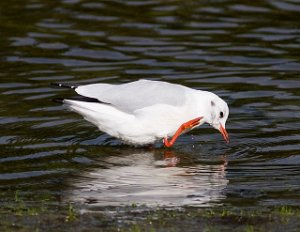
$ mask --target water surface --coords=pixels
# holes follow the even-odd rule
[[[259,1],[253,2],[227,1],[163,1],[157,0],[143,1],[39,0],[22,2],[13,0],[0,2],[1,46],[0,60],[1,74],[0,126],[0,187],[4,194],[2,202],[13,200],[10,191],[19,190],[22,194],[39,202],[45,194],[52,197],[51,203],[73,202],[81,204],[85,207],[102,206],[119,206],[131,204],[160,205],[170,207],[176,206],[215,207],[221,205],[259,207],[285,205],[300,206],[300,82],[299,78],[300,66],[300,5],[298,1]],[[72,91],[50,87],[49,82],[62,82],[76,84],[84,84],[97,82],[122,83],[137,80],[143,78],[182,84],[197,89],[212,91],[227,101],[230,108],[230,116],[226,125],[232,141],[228,146],[218,132],[206,126],[180,137],[172,150],[165,149],[159,144],[152,150],[124,146],[117,140],[102,133],[79,116],[52,102],[52,98],[73,95]]]

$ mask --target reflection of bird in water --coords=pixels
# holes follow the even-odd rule
[[[193,163],[180,167],[178,162],[185,158],[174,154],[170,151],[163,154],[157,152],[145,151],[140,151],[135,153],[118,156],[110,156],[98,161],[100,165],[106,164],[107,168],[96,168],[91,171],[83,172],[81,176],[72,180],[71,194],[70,197],[72,201],[89,202],[93,201],[95,205],[111,206],[109,205],[117,206],[121,204],[129,204],[133,202],[140,204],[145,204],[150,206],[161,205],[174,205],[178,206],[185,205],[207,205],[215,204],[225,197],[221,191],[227,186],[226,172],[224,164],[199,164]]]
[[[180,158],[176,157],[172,151],[164,151],[164,161],[166,162],[166,166],[169,167],[174,167],[180,162]]]
[[[196,90],[181,85],[158,81],[141,80],[120,85],[104,84],[103,83],[78,86],[70,86],[63,84],[54,84],[60,87],[68,87],[74,89],[82,97],[76,99],[72,98],[66,99],[54,99],[58,102],[62,103],[72,110],[82,115],[88,121],[97,126],[100,130],[129,144],[138,145],[145,145],[152,144],[158,140],[163,140],[164,145],[168,147],[172,146],[179,135],[186,131],[196,128],[204,123],[208,123],[214,128],[220,131],[226,141],[229,142],[229,137],[225,128],[225,124],[229,114],[229,108],[225,101],[213,93],[206,91]],[[167,139],[173,137],[170,141]]]

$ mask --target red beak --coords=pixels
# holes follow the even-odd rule
[[[225,128],[220,124],[220,126],[219,130],[223,136],[224,140],[228,143],[230,142],[228,133],[227,132]]]

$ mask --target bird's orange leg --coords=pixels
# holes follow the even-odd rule
[[[187,129],[189,129],[193,128],[193,127],[198,125],[200,121],[203,117],[200,117],[196,118],[187,122],[183,123],[178,129],[170,141],[169,142],[166,136],[163,140],[163,142],[166,147],[170,147],[174,144],[176,140],[180,135],[183,132]]]

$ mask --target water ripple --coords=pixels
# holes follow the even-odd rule
[[[1,128],[0,145],[0,173],[1,187],[30,186],[35,189],[31,195],[36,195],[41,190],[40,183],[51,183],[53,195],[63,192],[59,197],[69,200],[98,205],[120,205],[135,202],[148,204],[210,206],[223,204],[256,206],[288,203],[298,206],[299,186],[300,116],[299,109],[300,83],[299,79],[300,63],[299,55],[300,45],[299,2],[290,0],[276,1],[237,2],[228,0],[211,2],[150,0],[152,1],[81,1],[75,0],[53,1],[41,0],[37,2],[10,4],[0,1],[0,8],[6,9],[0,15],[2,30],[0,41],[1,46],[0,121]],[[143,78],[169,81],[191,87],[215,92],[229,103],[230,111],[227,127],[231,140],[230,145],[225,144],[219,132],[205,125],[180,137],[172,150],[173,154],[164,154],[161,143],[156,143],[154,151],[131,148],[122,145],[119,141],[104,134],[77,115],[52,102],[51,98],[74,96],[71,91],[49,87],[49,82],[64,82],[74,84],[87,84],[96,82],[123,83]]]

